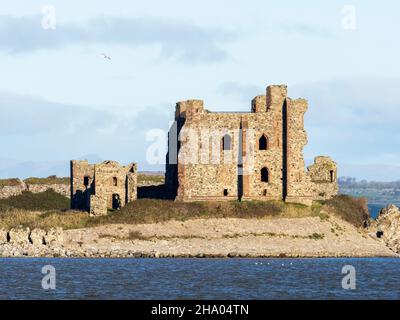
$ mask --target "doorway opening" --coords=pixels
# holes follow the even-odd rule
[[[120,209],[121,207],[121,200],[119,194],[113,194],[112,197],[112,209],[117,210],[115,209]]]

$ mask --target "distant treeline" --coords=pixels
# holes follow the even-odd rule
[[[338,181],[340,188],[347,188],[368,189],[400,189],[400,181],[385,182],[371,181],[363,180],[357,181],[356,178],[352,177],[339,177]]]

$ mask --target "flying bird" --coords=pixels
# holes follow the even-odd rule
[[[111,57],[103,53],[100,55],[102,55],[104,59],[112,60],[111,59]]]

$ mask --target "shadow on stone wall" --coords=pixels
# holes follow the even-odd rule
[[[164,199],[170,199],[172,198],[170,194],[167,191],[165,184],[161,184],[163,185],[142,186],[138,186],[137,191],[137,195],[138,199],[143,198]]]

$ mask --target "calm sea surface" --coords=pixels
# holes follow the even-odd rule
[[[368,206],[371,217],[375,219],[379,213],[381,209],[385,207],[384,205],[378,204],[368,204]]]
[[[89,259],[1,258],[0,263],[0,299],[334,299],[338,298],[347,299],[400,299],[400,259],[385,258],[359,259],[181,259]],[[346,290],[342,289],[342,268],[346,265],[353,265],[356,271],[356,290]],[[42,289],[42,268],[46,265],[54,266],[56,273],[56,290],[46,290]]]

